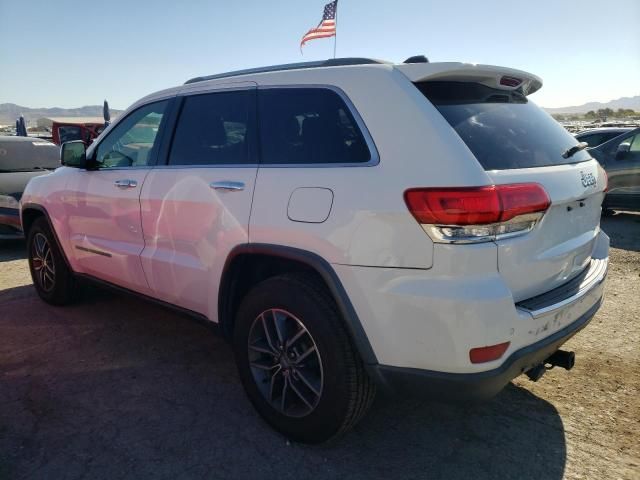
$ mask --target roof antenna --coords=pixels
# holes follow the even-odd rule
[[[412,56],[406,59],[403,63],[407,64],[422,63],[429,63],[429,61],[427,57],[423,55],[415,55],[417,56]]]

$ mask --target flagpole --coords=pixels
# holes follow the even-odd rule
[[[334,48],[333,57],[335,60],[336,56],[337,36],[338,14],[338,3],[336,0],[335,19],[335,27],[334,44]]]

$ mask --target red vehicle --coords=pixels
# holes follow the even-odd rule
[[[53,142],[59,146],[66,142],[77,140],[82,140],[86,146],[90,145],[97,136],[109,125],[111,118],[110,112],[107,100],[104,100],[103,107],[103,118],[95,117],[85,117],[57,119],[53,118],[51,129]]]
[[[95,138],[105,129],[105,122],[99,120],[97,116],[95,121],[91,121],[83,118],[65,120],[64,122],[53,121],[51,129],[52,135],[52,140],[55,144],[60,145],[66,142],[76,140],[82,140],[86,145],[90,145]]]

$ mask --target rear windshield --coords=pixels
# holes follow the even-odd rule
[[[481,164],[485,170],[497,170],[538,167],[583,162],[591,158],[585,150],[578,152],[566,159],[561,155],[568,149],[579,142],[549,115],[530,101],[520,92],[495,89],[481,84],[464,82],[431,81],[416,83],[416,87],[430,100],[463,140]]]

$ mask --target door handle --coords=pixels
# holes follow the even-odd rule
[[[226,191],[230,192],[235,191],[240,191],[244,190],[245,186],[244,182],[232,181],[219,181],[210,183],[210,189]]]
[[[115,186],[122,189],[127,188],[133,188],[137,187],[137,182],[136,180],[126,179],[122,179],[120,180],[116,180],[114,183]]]

